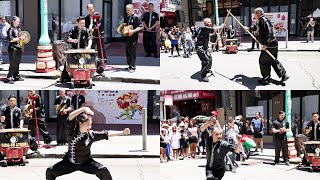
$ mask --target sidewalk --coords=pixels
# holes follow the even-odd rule
[[[91,150],[91,154],[93,158],[142,158],[140,157],[147,158],[159,158],[159,136],[154,135],[152,136],[147,136],[147,151],[142,151],[142,136],[133,136],[124,136],[110,137],[109,140],[103,140],[93,143]],[[62,158],[68,150],[68,145],[64,146],[54,146],[48,149],[42,148],[38,149],[38,153],[35,153],[29,149],[28,153],[27,158]],[[54,141],[50,144],[54,145],[57,143]],[[43,144],[43,141],[39,142]]]
[[[306,42],[306,38],[302,37],[298,38],[293,38],[289,37],[288,46],[286,49],[286,43],[285,38],[277,38],[278,42],[279,51],[316,51],[320,52],[320,42],[319,40],[315,40],[314,43],[309,42],[309,43]],[[253,46],[252,45],[251,39],[252,40],[250,37],[245,37],[240,40],[239,38],[241,44],[240,45],[238,49],[240,51],[246,51]],[[256,51],[260,51],[257,49],[253,50]]]
[[[160,60],[152,57],[150,58],[142,57],[138,57],[136,65],[137,65],[137,69],[135,73],[130,73],[123,69],[127,67],[126,62],[126,57],[118,56],[108,56],[108,65],[114,68],[111,70],[105,71],[105,77],[93,77],[93,81],[119,82],[138,83],[156,84],[160,84]],[[22,62],[20,65],[20,72],[21,76],[26,78],[45,79],[56,79],[60,77],[60,71],[55,71],[47,73],[35,73],[35,61],[37,57],[34,55],[24,55],[22,58]],[[4,64],[0,66],[0,77],[6,77],[9,67],[8,60],[8,56],[4,56]]]

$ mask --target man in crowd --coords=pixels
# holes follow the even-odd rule
[[[282,152],[282,154],[284,162],[289,166],[290,165],[289,161],[288,150],[287,135],[286,133],[290,131],[289,127],[289,123],[285,120],[285,113],[284,111],[280,111],[279,114],[279,116],[277,120],[273,121],[272,126],[272,133],[274,134],[275,152],[275,165],[279,165],[280,153],[281,150]]]
[[[2,53],[4,45],[5,47],[7,43],[7,31],[9,30],[10,26],[10,24],[6,21],[6,17],[4,16],[0,16],[0,66],[3,62]]]
[[[156,38],[157,34],[156,29],[159,24],[159,15],[155,12],[154,11],[154,5],[153,3],[149,3],[149,5],[148,12],[144,13],[143,18],[143,24],[144,28],[143,39],[144,48],[146,53],[146,57],[150,57],[152,53],[156,59],[157,58],[159,57],[157,49],[158,49]]]
[[[261,152],[262,154],[263,152],[263,137],[262,139],[263,133],[263,125],[261,116],[259,112],[256,112],[255,114],[255,118],[252,119],[252,124],[254,132],[254,140],[256,144],[256,145],[260,144]],[[257,147],[258,149],[257,145],[255,150],[257,153]]]
[[[313,43],[314,41],[314,32],[315,22],[312,17],[311,19],[310,17],[310,19],[306,26],[307,32],[307,42],[309,42],[310,40],[310,36],[311,38],[311,42]]]
[[[76,90],[75,93],[76,94],[72,96],[71,103],[73,110],[76,110],[85,106],[85,97],[82,95],[80,90]]]
[[[65,95],[65,91],[63,90],[59,90],[59,95],[56,99],[54,105],[57,112],[57,145],[65,145],[63,144],[67,143],[66,129],[66,122],[69,114],[72,110],[71,103],[71,101],[69,97]]]
[[[91,35],[88,29],[86,28],[85,27],[85,18],[83,17],[78,17],[77,22],[77,26],[73,27],[69,32],[68,37],[68,42],[72,44],[72,48],[75,49],[83,49],[83,48],[87,49],[91,49],[92,44],[92,40]]]
[[[319,114],[318,112],[314,112],[313,114],[312,112],[312,121],[307,125],[306,129],[306,133],[309,137],[309,140],[312,141],[320,141],[320,129]]]
[[[229,25],[228,30],[226,32],[228,40],[229,39],[233,39],[235,36],[235,31],[232,27],[232,25]]]

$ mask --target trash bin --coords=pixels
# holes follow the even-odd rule
[[[65,53],[63,52],[68,50],[68,45],[65,41],[61,40],[56,40],[58,41],[54,41],[53,46],[53,57],[56,61],[56,66],[57,70],[60,66],[64,66],[66,61],[66,54],[63,54]]]

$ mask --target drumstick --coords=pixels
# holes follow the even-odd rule
[[[232,17],[239,23],[241,27],[245,29],[241,22],[229,11],[231,10],[227,10],[227,12],[229,12]],[[259,47],[263,46],[255,37],[253,34],[248,31],[247,31],[250,36],[261,46]],[[263,50],[266,51],[273,60],[277,60],[276,59],[267,49]]]
[[[227,9],[228,13],[225,19],[223,24],[226,24],[226,22],[228,18],[231,13],[229,9],[228,11]],[[218,34],[220,34],[223,28],[222,28],[218,30],[217,38],[215,43],[217,46],[216,42],[217,44],[219,37],[218,39]]]

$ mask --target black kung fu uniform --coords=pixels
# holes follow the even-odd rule
[[[8,35],[8,40],[10,43],[9,44],[8,49],[9,59],[10,63],[9,70],[7,77],[10,80],[15,80],[20,78],[19,75],[19,67],[21,60],[22,54],[22,50],[19,41],[17,42],[10,42],[10,41],[14,39],[14,38],[18,38],[21,31],[22,30],[18,27],[10,27],[7,33]]]
[[[91,38],[91,36],[87,28],[84,28],[81,30],[80,31],[77,25],[70,30],[68,36],[68,40],[69,38],[73,39],[77,39],[78,41],[78,43],[72,43],[72,48],[75,49],[82,49],[87,47],[88,46],[89,38]]]
[[[22,116],[21,109],[16,106],[14,106],[11,110],[10,106],[6,106],[2,111],[0,115],[3,116],[5,116],[5,127],[6,129],[15,128],[20,128],[20,121],[22,118]]]
[[[252,29],[254,31],[258,30],[258,39],[262,45],[263,45],[267,46],[267,50],[277,59],[278,53],[278,42],[276,38],[273,33],[273,27],[271,23],[267,18],[267,17],[263,15],[259,18],[258,25],[257,27],[253,26]],[[270,57],[266,51],[262,50],[259,59],[260,69],[263,79],[264,80],[268,81],[271,77],[271,66],[272,66],[276,73],[280,78],[286,75],[286,71],[283,66],[278,60],[274,60]]]
[[[280,151],[282,151],[282,154],[284,162],[286,162],[289,160],[288,153],[288,146],[286,132],[285,132],[281,134],[279,133],[274,133],[275,152],[275,163],[278,163],[280,158]],[[281,121],[278,119],[272,122],[272,128],[274,128],[277,130],[284,127],[287,129],[289,129],[289,123],[285,120]]]
[[[311,126],[312,130],[309,132],[308,136],[309,134],[309,140],[312,141],[320,141],[320,121],[317,121],[317,123],[315,123],[312,121],[307,125],[306,129],[309,129]]]
[[[69,115],[69,113],[57,112],[57,142],[58,144],[62,144],[66,143],[66,123],[67,119]],[[63,109],[68,109],[71,105],[71,101],[69,97],[68,96],[64,96],[63,98],[60,96],[58,96],[55,101],[54,106],[59,105],[61,109],[64,105],[66,107]]]
[[[92,18],[92,16],[88,14],[88,15],[85,16],[85,26],[88,30],[91,23],[93,24],[92,29],[94,30],[92,33],[92,44],[91,49],[97,49],[98,51],[98,56],[101,60],[102,59],[101,54],[101,48],[99,42],[99,37],[100,35],[102,46],[104,56],[106,56],[103,46],[104,44],[104,31],[103,27],[101,23],[101,17],[99,18]],[[96,12],[92,15],[95,16],[99,16],[101,15],[97,12]],[[99,27],[100,34],[99,35],[98,28]],[[97,28],[97,24],[98,22],[98,26]]]
[[[42,101],[42,99],[39,95],[35,94],[34,97],[35,98],[34,101],[35,108],[32,114],[32,118],[29,121],[28,129],[31,131],[30,133],[33,138],[35,137],[36,133],[36,124],[35,120],[34,111],[36,111],[37,121],[38,123],[39,133],[43,136],[45,145],[46,144],[49,144],[52,140],[47,129],[45,122],[45,118],[44,105]],[[32,102],[33,100],[28,97],[28,99],[27,104],[31,104],[32,106]]]
[[[126,48],[127,64],[129,65],[129,69],[131,70],[135,70],[136,68],[136,50],[138,38],[138,33],[135,33],[131,36],[126,37]],[[142,25],[142,23],[138,16],[134,14],[130,16],[128,16],[126,17],[124,22],[128,25],[132,25],[133,27],[133,29],[135,29]]]
[[[79,94],[80,95],[76,95],[72,96],[71,102],[71,106],[72,105],[74,110],[76,110],[80,108],[81,108],[82,104],[86,103],[85,102],[85,97],[83,95]]]
[[[70,137],[68,145],[68,153],[64,156],[63,160],[52,166],[47,169],[46,174],[46,180],[53,180],[60,176],[71,173],[77,171],[81,171],[90,174],[95,174],[99,179],[106,180],[112,180],[111,174],[108,169],[101,164],[95,161],[91,156],[91,146],[93,142],[105,139],[108,140],[108,131],[101,131],[99,132],[90,130],[89,132],[85,133],[80,133],[79,128],[79,122],[75,120],[71,121],[67,121],[68,125],[68,129]]]
[[[206,77],[207,73],[208,73],[211,71],[212,65],[212,57],[210,52],[208,51],[209,35],[214,32],[214,29],[211,27],[201,27],[199,31],[195,48],[196,48],[196,51],[202,63],[201,76],[202,78]]]
[[[159,53],[157,51],[157,46],[156,37],[157,33],[156,32],[156,28],[152,28],[154,29],[150,30],[154,32],[148,32],[146,28],[144,28],[143,38],[143,42],[145,51],[148,55],[151,55],[151,53],[155,54]],[[157,13],[155,12],[149,13],[151,12],[146,12],[143,17],[143,21],[146,25],[149,29],[150,28],[158,21],[159,21],[159,17]]]

